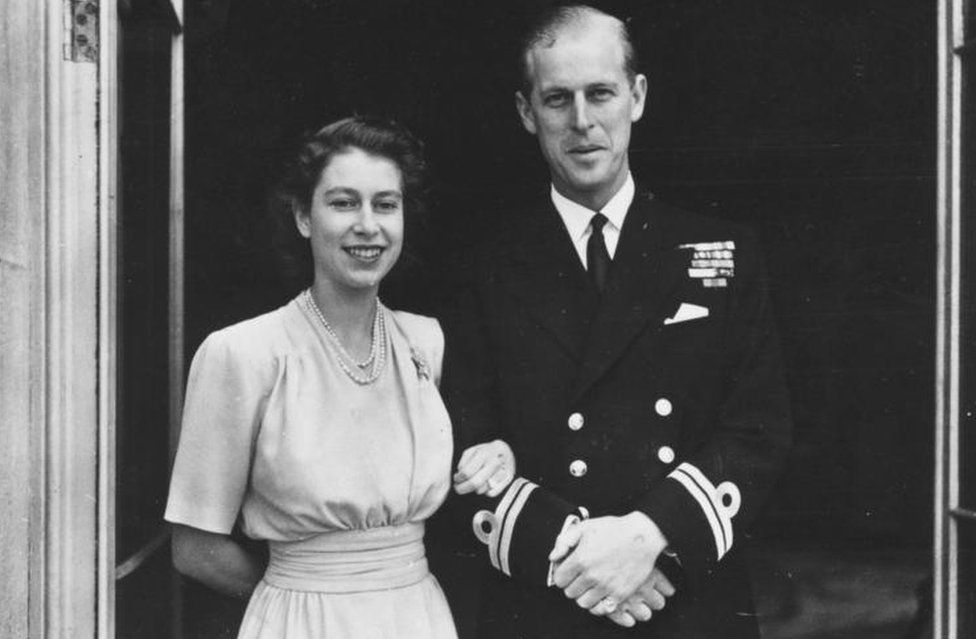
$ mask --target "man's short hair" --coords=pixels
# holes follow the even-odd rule
[[[588,5],[566,5],[547,8],[540,12],[531,20],[519,41],[518,54],[518,66],[520,73],[519,83],[522,94],[526,99],[530,98],[532,84],[528,64],[528,54],[534,47],[552,47],[560,32],[565,28],[578,25],[593,17],[601,17],[611,19],[617,27],[624,55],[624,70],[628,79],[632,84],[637,74],[638,62],[636,53],[627,24],[616,17]]]

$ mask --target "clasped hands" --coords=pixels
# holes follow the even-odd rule
[[[575,600],[578,605],[596,615],[605,615],[620,626],[631,627],[639,621],[646,621],[666,606],[666,598],[675,594],[675,589],[668,579],[655,565],[660,554],[667,545],[665,538],[653,521],[642,513],[636,511],[624,516],[604,516],[572,524],[559,535],[548,558],[555,564],[553,580],[568,598]]]
[[[622,517],[607,516],[590,519],[570,525],[557,538],[548,559],[554,564],[553,580],[566,596],[595,615],[604,615],[620,626],[632,627],[639,621],[646,621],[665,607],[667,598],[675,594],[675,589],[668,579],[656,566],[657,559],[667,545],[666,539],[653,521],[643,513],[636,511]],[[462,454],[453,478],[454,490],[459,494],[476,493],[496,498],[515,477],[515,459],[510,447],[502,439],[468,447]]]

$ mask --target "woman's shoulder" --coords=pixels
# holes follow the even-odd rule
[[[434,345],[443,344],[444,336],[439,322],[436,318],[400,310],[391,310],[390,312],[401,329],[411,340]]]
[[[435,318],[403,311],[391,311],[397,325],[406,338],[411,347],[419,350],[434,365],[437,379],[438,378],[445,347],[445,339],[439,321]]]
[[[230,356],[253,360],[272,358],[283,351],[290,350],[289,325],[293,320],[290,316],[293,309],[290,303],[271,311],[240,321],[210,333],[201,346],[201,350],[220,350]]]
[[[439,322],[435,318],[403,311],[390,311],[396,324],[405,337],[412,350],[416,349],[432,367],[434,381],[439,384],[445,345],[444,335]]]

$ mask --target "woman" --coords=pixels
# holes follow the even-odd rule
[[[444,340],[436,319],[386,309],[377,297],[380,282],[398,260],[403,242],[405,206],[416,194],[423,164],[418,143],[397,125],[351,117],[326,126],[306,140],[283,187],[299,235],[307,241],[313,264],[312,285],[284,307],[213,333],[201,344],[192,364],[166,516],[174,525],[174,562],[178,570],[222,592],[251,597],[238,637],[246,639],[455,638],[453,620],[436,579],[428,572],[423,543],[424,522],[441,504],[449,487],[452,444],[450,421],[437,390]],[[510,451],[500,442],[479,445],[466,459],[466,475],[477,491],[497,494],[515,470]],[[228,536],[239,517],[245,535],[268,542],[270,558],[266,568]]]

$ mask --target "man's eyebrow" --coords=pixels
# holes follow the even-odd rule
[[[398,197],[402,198],[402,191],[395,189],[390,190],[382,191],[375,194],[374,197],[387,197],[391,196]]]
[[[590,90],[600,88],[607,88],[616,89],[620,83],[612,80],[601,80],[586,84],[583,88],[583,90]],[[550,86],[541,88],[540,93],[544,95],[548,95],[556,93],[571,93],[573,90],[562,85],[552,85]]]

